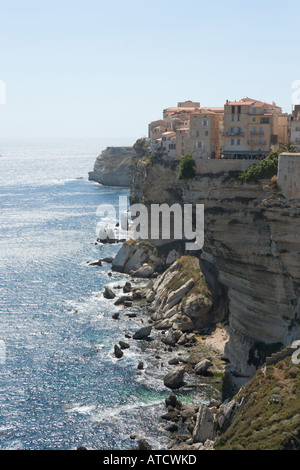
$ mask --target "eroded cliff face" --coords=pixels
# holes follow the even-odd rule
[[[252,376],[264,360],[266,354],[289,344],[299,337],[300,281],[300,201],[286,199],[272,188],[268,180],[257,183],[244,183],[238,180],[236,171],[203,172],[193,179],[181,182],[177,180],[177,171],[173,164],[152,163],[137,173],[139,176],[135,186],[139,198],[147,205],[154,203],[189,203],[205,205],[205,241],[201,256],[201,267],[203,272],[211,281],[223,286],[228,295],[228,310],[224,301],[224,316],[228,321],[229,340],[226,349],[226,355],[230,362],[230,368],[246,376]]]
[[[106,186],[111,186],[130,187],[131,179],[131,166],[132,158],[137,156],[133,147],[108,147],[97,157],[93,171],[89,173],[89,180],[94,181]]]

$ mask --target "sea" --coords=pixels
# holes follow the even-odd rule
[[[128,279],[125,275],[111,272],[111,265],[104,263],[102,267],[89,267],[90,262],[108,257],[114,257],[121,245],[96,245],[97,209],[100,204],[112,204],[117,208],[120,196],[128,196],[129,190],[115,187],[105,187],[88,180],[88,172],[93,170],[95,159],[107,145],[131,145],[132,141],[114,142],[102,139],[78,139],[12,140],[0,141],[0,450],[71,450],[81,446],[94,450],[126,450],[135,447],[132,435],[147,439],[154,448],[159,449],[164,445],[158,423],[164,400],[169,394],[159,380],[147,381],[143,380],[143,371],[137,372],[137,363],[144,360],[146,371],[145,348],[138,342],[133,342],[120,361],[115,358],[113,352],[114,345],[141,326],[141,307],[135,306],[128,310],[138,315],[131,319],[122,309],[103,297],[104,285],[114,288],[117,295],[121,295],[121,288]],[[112,314],[120,310],[120,321],[112,320]]]

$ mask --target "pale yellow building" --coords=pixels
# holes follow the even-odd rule
[[[185,153],[185,142],[189,135],[189,127],[190,117],[192,113],[199,111],[200,107],[200,102],[185,101],[183,102],[179,102],[177,106],[164,109],[163,112],[163,119],[151,122],[148,127],[148,135],[150,143],[150,147],[152,152],[161,154],[165,153],[173,158],[178,158]],[[172,141],[169,141],[169,137],[165,134],[171,132],[175,133],[176,141],[174,141],[174,137],[172,134]]]
[[[220,122],[222,117],[222,113],[212,111],[212,109],[204,108],[191,115],[190,120],[190,128],[189,137],[186,142],[185,153],[191,153],[196,158],[219,158],[220,154]]]
[[[187,153],[187,148],[186,146],[189,139],[190,131],[189,127],[185,127],[181,128],[176,129],[176,158],[178,159],[186,153]]]
[[[273,150],[279,149],[279,144],[287,139],[287,115],[282,115],[282,109],[274,103],[270,104],[247,98],[240,101],[227,101],[224,107],[224,144],[221,153],[223,158],[264,158]]]
[[[278,117],[278,144],[279,148],[285,145],[289,142],[290,138],[289,133],[289,114],[285,113],[283,114],[279,114]]]

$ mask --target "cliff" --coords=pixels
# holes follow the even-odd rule
[[[197,162],[197,176],[190,180],[179,181],[177,177],[178,171],[176,162],[157,159],[138,161],[133,174],[132,201],[141,200],[149,207],[153,203],[205,204],[205,242],[202,252],[198,254],[202,271],[212,287],[221,285],[224,294],[226,292],[227,302],[223,302],[223,319],[226,319],[229,337],[226,349],[226,357],[230,362],[228,369],[236,375],[244,376],[249,379],[263,363],[266,355],[290,344],[299,337],[300,281],[300,207],[299,200],[286,198],[267,181],[256,183],[245,183],[236,178],[240,171],[245,170],[252,161],[233,160],[223,161],[209,160]]]
[[[292,364],[291,357],[288,358],[272,366],[268,366],[258,371],[254,378],[240,390],[237,396],[220,410],[217,420],[219,425],[225,431],[219,430],[219,436],[214,445],[215,450],[299,450],[300,446],[300,368]],[[226,417],[229,425],[225,426]],[[237,403],[241,405],[237,408]]]
[[[89,173],[89,180],[94,181],[106,186],[111,186],[130,187],[131,177],[131,162],[133,157],[136,157],[136,153],[133,147],[108,147],[97,157],[93,171]]]

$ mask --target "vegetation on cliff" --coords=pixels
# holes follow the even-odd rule
[[[143,157],[149,154],[150,154],[150,145],[146,138],[140,138],[134,143],[133,148],[135,151],[138,157]]]
[[[245,385],[238,393],[235,399],[240,402],[243,398],[243,406],[236,416],[233,422],[223,435],[219,436],[215,443],[215,450],[289,450],[300,449],[300,367],[293,364],[290,356],[276,364],[260,369],[250,382]]]
[[[204,277],[201,271],[199,264],[199,260],[193,256],[183,256],[177,260],[178,266],[178,270],[177,275],[172,278],[166,287],[168,293],[175,291],[187,282],[193,278],[195,284],[193,288],[190,290],[189,295],[194,294],[201,294],[206,299],[208,304],[211,305],[211,293],[207,285]]]
[[[196,170],[195,169],[196,163],[194,159],[191,154],[185,154],[185,155],[181,157],[181,159],[179,169],[178,179],[180,180],[193,178],[196,174]]]
[[[251,166],[245,171],[239,174],[239,179],[245,182],[257,182],[262,179],[272,178],[275,175],[277,175],[278,167],[278,159],[280,154],[284,152],[296,153],[299,150],[293,142],[289,142],[286,146],[282,147],[277,151],[270,153],[267,158],[266,158],[259,163]]]

